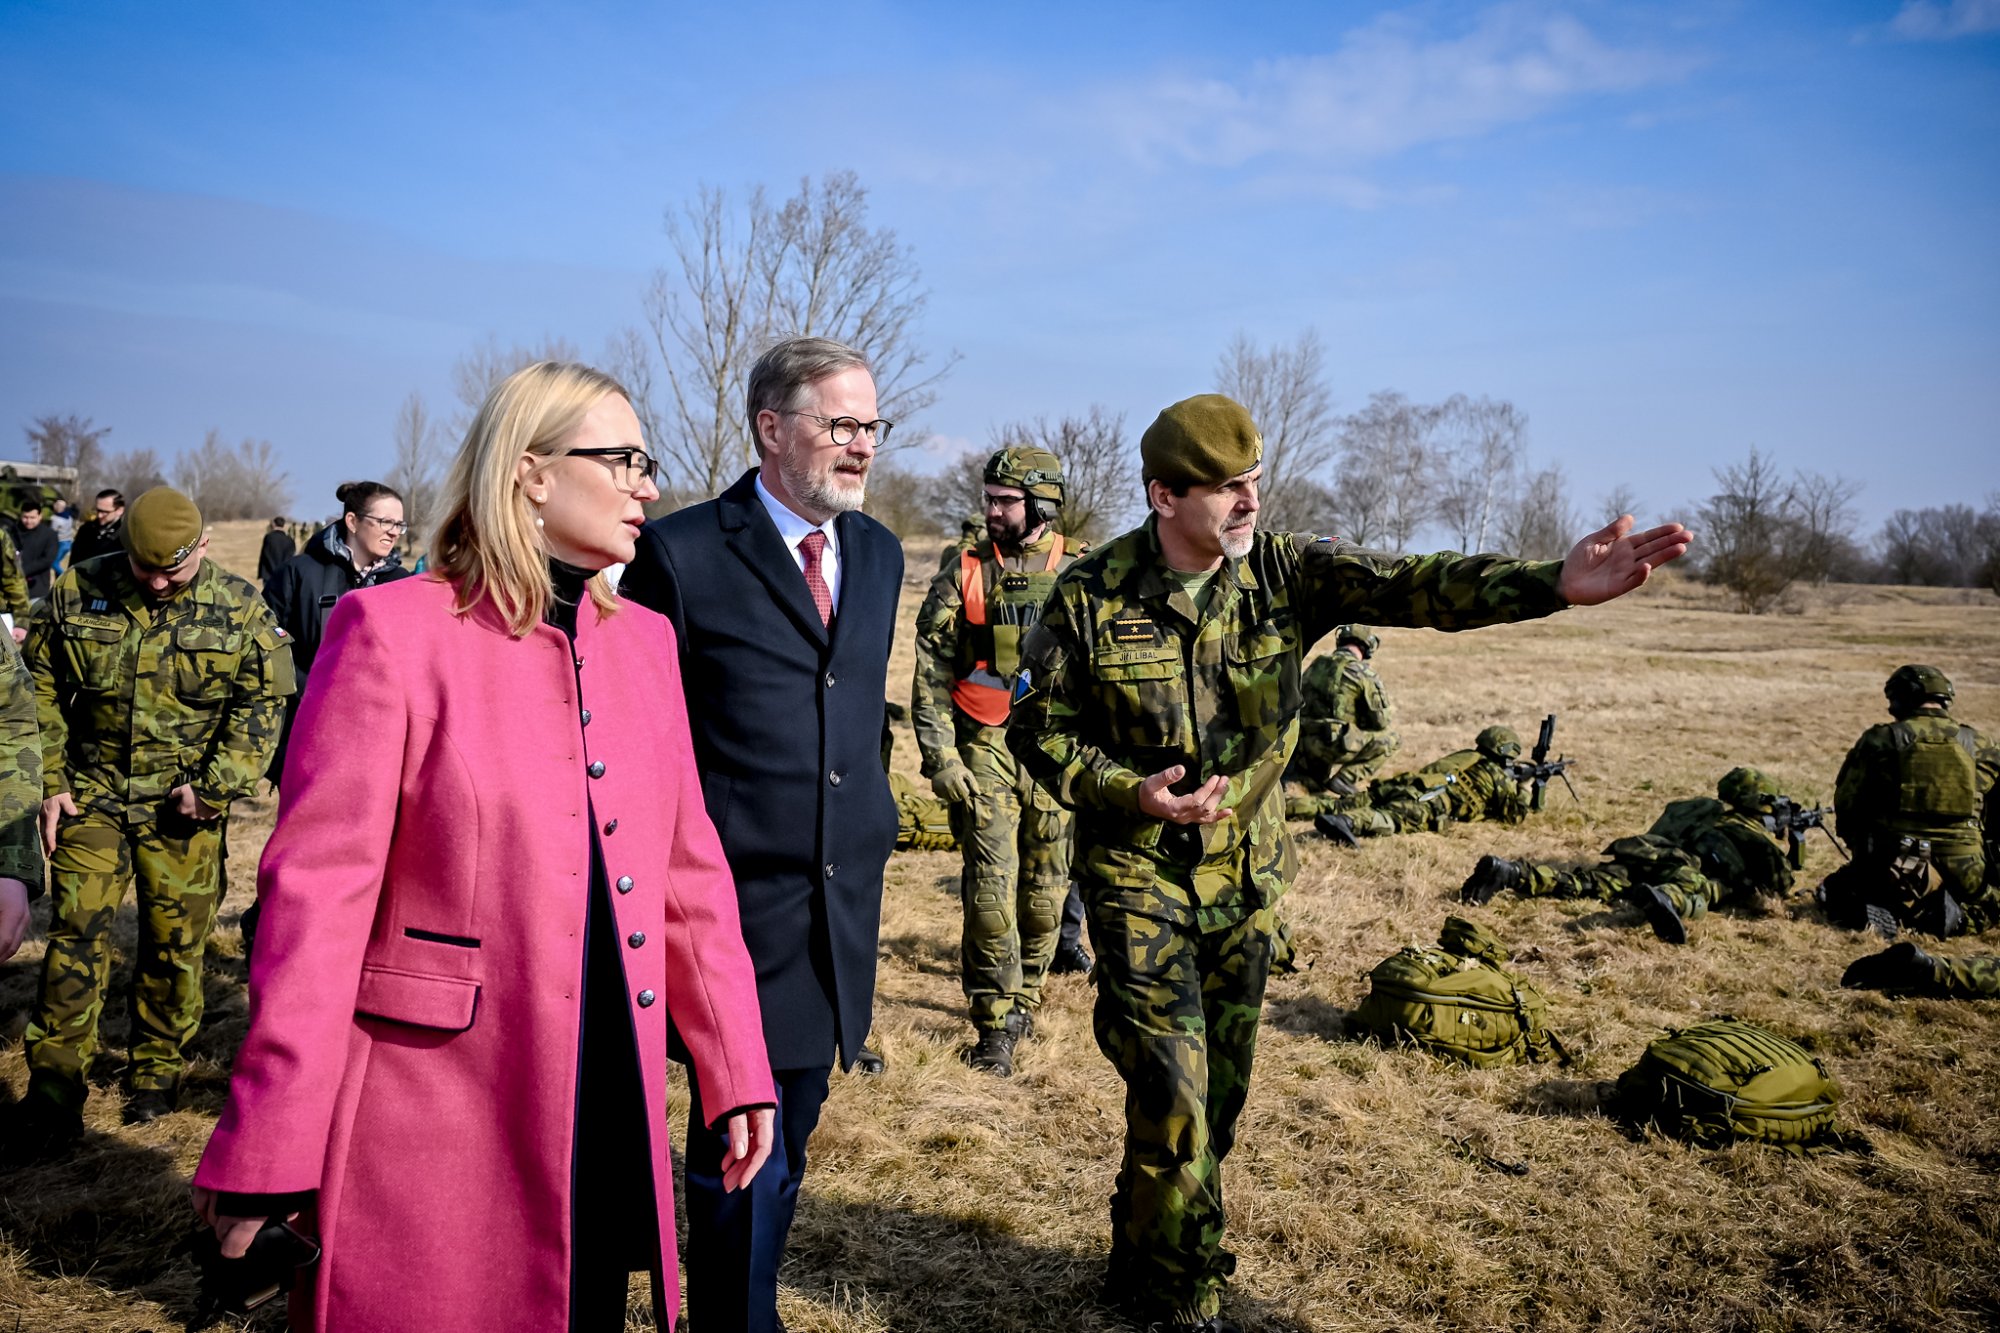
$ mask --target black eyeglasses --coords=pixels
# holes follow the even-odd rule
[[[635,491],[648,482],[655,481],[658,473],[658,462],[643,450],[630,447],[572,449],[568,452],[571,456],[594,457],[623,460],[612,464],[615,479],[626,491]]]
[[[394,535],[401,535],[408,530],[408,523],[403,520],[393,520],[369,514],[363,514],[358,517]]]
[[[814,421],[828,429],[832,442],[839,447],[849,444],[862,432],[866,431],[878,446],[885,445],[893,426],[892,422],[882,419],[864,423],[851,416],[843,416],[830,418],[800,411],[788,411],[782,414],[804,417]]]

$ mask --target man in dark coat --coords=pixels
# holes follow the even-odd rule
[[[726,1194],[721,1183],[724,1144],[696,1095],[686,1138],[688,1312],[696,1328],[764,1332],[776,1326],[776,1278],[805,1166],[804,1149],[824,1101],[835,1052],[851,1068],[870,1032],[883,871],[897,836],[897,811],[880,758],[887,666],[903,569],[902,546],[885,527],[857,512],[875,450],[888,434],[866,359],[852,349],[825,339],[798,337],[765,352],[750,374],[746,409],[762,461],[721,496],[648,524],[620,584],[623,595],[666,614],[674,623],[706,804],[736,879],[744,937],[757,972],[760,1005],[778,1098],[779,1141],[763,1171],[744,1190]]]
[[[107,488],[96,495],[93,510],[87,521],[80,521],[73,541],[68,567],[73,569],[92,559],[109,554],[123,554],[122,529],[126,502],[121,492]]]
[[[260,585],[268,585],[273,575],[290,559],[297,553],[297,548],[286,529],[286,520],[282,517],[274,517],[261,545],[257,576]]]
[[[44,512],[40,496],[24,496],[16,527],[15,538],[21,569],[27,583],[28,595],[33,602],[47,597],[52,581],[52,573],[58,554],[59,543],[53,527],[44,522]]]

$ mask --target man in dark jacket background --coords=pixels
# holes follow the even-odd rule
[[[285,562],[297,554],[297,548],[286,530],[287,522],[283,517],[274,517],[261,545],[257,576],[260,585],[268,585],[272,577]]]
[[[105,489],[97,493],[92,512],[79,522],[72,546],[68,567],[73,569],[94,558],[123,551],[122,529],[126,503],[122,493],[114,489]]]
[[[707,1124],[697,1089],[686,1139],[688,1314],[697,1328],[769,1333],[776,1325],[776,1279],[805,1166],[804,1150],[823,1103],[836,1050],[845,1067],[855,1063],[870,1030],[884,865],[894,846],[898,815],[880,758],[887,666],[903,569],[901,543],[880,524],[858,512],[873,454],[888,433],[865,358],[825,338],[797,338],[766,351],[750,374],[746,405],[761,464],[719,497],[648,524],[620,592],[674,621],[705,801],[736,879],[744,937],[757,971],[759,998],[778,1097],[779,1142],[764,1169],[744,1190],[726,1194],[721,1183],[724,1139]]]
[[[28,595],[33,602],[47,597],[52,582],[59,544],[54,528],[44,522],[43,502],[38,495],[22,496],[21,506],[14,533],[21,569],[27,583]]]

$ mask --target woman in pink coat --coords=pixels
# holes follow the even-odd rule
[[[194,1178],[194,1203],[234,1257],[267,1219],[297,1213],[324,1253],[294,1291],[294,1330],[620,1330],[630,1270],[649,1269],[663,1327],[679,1308],[665,1097],[669,1019],[689,1048],[704,1107],[728,1107],[732,1188],[751,1178],[770,1149],[774,1097],[731,877],[701,799],[669,622],[613,596],[598,571],[632,557],[644,501],[658,497],[636,415],[617,383],[587,367],[543,362],[512,375],[485,402],[454,465],[432,573],[341,599],[296,721],[277,824],[259,870],[263,918],[251,975],[249,1032],[235,1064],[229,1100]]]

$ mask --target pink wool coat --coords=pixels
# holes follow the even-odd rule
[[[250,979],[250,1030],[234,1065],[229,1099],[195,1176],[196,1185],[239,1194],[318,1190],[315,1225],[325,1254],[294,1298],[293,1329],[429,1333],[565,1329],[569,1304],[572,1154],[576,1100],[592,807],[602,836],[652,1137],[642,1170],[652,1171],[668,1311],[678,1306],[666,1105],[668,1015],[687,1044],[705,1107],[734,1108],[774,1102],[752,968],[742,941],[732,880],[700,795],[670,622],[633,604],[604,621],[582,606],[574,666],[565,636],[546,625],[515,641],[489,612],[453,616],[451,586],[419,577],[341,598],[297,717],[275,828],[258,872],[264,910]]]

